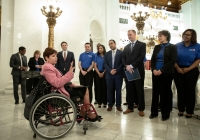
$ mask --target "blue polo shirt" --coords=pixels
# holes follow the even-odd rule
[[[178,43],[176,44],[177,48],[177,64],[183,66],[189,66],[193,64],[195,60],[200,59],[200,45],[199,43],[193,44],[191,44],[187,47],[185,46],[183,42]]]
[[[165,44],[160,44],[161,46],[161,50],[158,52],[157,57],[156,66],[156,70],[160,70],[164,65],[164,53],[165,47],[169,46],[170,44],[171,43],[167,43]]]
[[[92,52],[83,52],[81,55],[80,53],[79,60],[81,63],[82,68],[89,68],[92,64],[93,61],[94,63],[95,59],[95,54]]]
[[[104,71],[105,70],[104,65],[104,57],[102,57],[102,56],[97,54],[95,58],[95,62],[97,65],[97,67],[99,71]]]

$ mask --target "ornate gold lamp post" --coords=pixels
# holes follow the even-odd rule
[[[57,3],[57,0],[48,0],[49,6],[50,7],[43,6],[43,8],[41,9],[43,16],[44,14],[47,18],[47,20],[46,20],[49,27],[48,43],[48,47],[53,48],[54,46],[54,29],[56,22],[56,18],[60,16],[62,12],[62,10],[60,10],[60,8],[54,5]]]
[[[149,14],[149,7],[145,7],[141,4],[141,0],[138,0],[138,2],[136,6],[137,7],[134,7],[131,11],[131,18],[136,22],[136,26],[138,30],[138,34],[142,33],[142,35],[144,31],[143,29],[145,25],[145,23],[144,23],[147,18],[148,20]]]

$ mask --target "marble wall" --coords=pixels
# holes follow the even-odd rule
[[[74,80],[78,82],[78,62],[79,54],[84,51],[84,43],[89,42],[90,38],[90,34],[95,43],[99,41],[105,45],[108,49],[108,39],[114,39],[118,44],[119,38],[119,24],[113,24],[118,22],[119,14],[118,5],[118,1],[114,0],[75,0],[58,0],[60,7],[63,11],[60,17],[57,18],[57,23],[54,30],[55,35],[54,42],[54,48],[61,52],[60,42],[64,41],[68,41],[68,50],[74,52],[76,61],[76,71]],[[6,0],[2,0],[2,19],[1,48],[0,52],[1,56],[1,62],[0,77],[4,80],[0,80],[0,89],[4,88],[9,82],[12,78],[10,74],[11,70],[9,66],[9,60],[12,53],[17,53],[20,46],[24,46],[27,50],[26,55],[28,58],[32,57],[33,53],[36,49],[40,50],[41,52],[47,47],[48,41],[48,27],[46,21],[46,17],[42,14],[40,10],[42,6],[46,0]],[[99,37],[93,36],[91,29],[91,24],[93,21],[97,21],[99,28],[95,29],[101,31],[101,36]],[[94,47],[94,51],[96,51],[96,47]]]
[[[183,18],[185,25],[185,29],[191,28],[196,30],[197,34],[197,39],[200,44],[200,27],[199,29],[200,21],[199,15],[200,11],[200,7],[199,9],[200,1],[198,0],[191,0],[193,1],[189,1],[185,3],[181,6],[182,8],[181,7],[181,11],[183,14]]]

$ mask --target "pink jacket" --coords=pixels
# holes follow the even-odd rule
[[[64,85],[68,82],[69,82],[73,79],[74,75],[75,74],[71,72],[67,72],[65,75],[61,76],[63,75],[51,64],[47,62],[43,65],[41,73],[40,74],[44,76],[47,81],[52,85],[52,90],[53,90],[57,89],[60,93],[64,94],[69,97],[70,97],[69,93],[65,90]]]

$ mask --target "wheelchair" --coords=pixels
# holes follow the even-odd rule
[[[76,122],[80,124],[82,120],[83,121],[83,125],[84,135],[88,129],[88,113],[91,112],[95,113],[98,116],[97,112],[92,104],[83,104],[80,102],[75,101],[62,94],[54,92],[47,92],[50,91],[51,85],[46,81],[44,77],[39,80],[44,80],[43,81],[46,85],[42,93],[36,96],[36,100],[31,108],[29,115],[29,121],[31,128],[32,129],[34,133],[33,138],[36,138],[36,134],[37,135],[42,138],[47,139],[57,139],[62,137],[68,133],[73,127]],[[78,118],[81,109],[84,109],[86,115],[82,118]],[[85,109],[90,105],[90,109]],[[100,122],[102,118],[99,118],[98,121]]]

